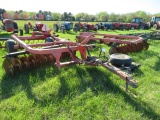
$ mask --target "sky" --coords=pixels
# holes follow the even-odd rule
[[[95,15],[100,12],[106,12],[110,14],[111,13],[119,14],[123,14],[127,13],[134,12],[141,10],[151,14],[160,13],[160,0],[1,0],[0,8],[2,8],[6,10],[11,10],[16,11],[21,10],[29,12],[37,12],[40,10],[44,11],[57,12],[61,13],[61,14],[65,12],[70,12],[74,15],[82,12],[90,14]]]

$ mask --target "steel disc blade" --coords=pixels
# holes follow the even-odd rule
[[[33,55],[29,55],[27,59],[28,59],[29,64],[30,68],[35,68],[36,66],[36,61]]]
[[[14,68],[10,60],[9,59],[5,59],[3,63],[3,68],[4,68],[6,73],[13,76],[14,74]]]

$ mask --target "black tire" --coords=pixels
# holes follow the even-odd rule
[[[139,28],[140,30],[144,30],[144,26],[139,26]]]
[[[121,65],[127,66],[131,65],[132,61],[131,57],[125,54],[115,53],[116,54],[112,54],[109,59],[110,63],[115,66],[118,67],[123,66]]]
[[[28,24],[24,24],[24,26],[25,34],[29,34],[29,25]]]
[[[20,36],[23,36],[23,29],[20,29]]]
[[[54,32],[58,32],[59,28],[57,24],[54,24],[53,26]]]
[[[96,24],[95,27],[98,31],[100,29],[100,25],[98,24]]]
[[[18,24],[15,22],[13,22],[14,29],[14,33],[18,33]]]
[[[17,49],[14,49],[14,45],[16,45],[14,41],[15,40],[10,39],[6,41],[7,52],[10,53],[17,52]]]
[[[147,23],[150,30],[151,27],[151,23],[150,22]]]
[[[60,33],[65,33],[65,31],[64,27],[61,27],[60,31],[62,32]]]
[[[157,30],[158,27],[157,24],[154,24],[153,27],[154,30]]]
[[[54,39],[51,37],[47,37],[45,40],[45,42],[54,42]]]
[[[88,28],[87,27],[83,27],[83,32],[88,32]]]
[[[75,23],[74,28],[78,29],[76,30],[79,31],[80,31],[80,24],[79,23]]]
[[[74,27],[73,30],[76,34],[77,32],[78,31],[76,27]]]
[[[97,28],[95,26],[94,31],[97,32]]]

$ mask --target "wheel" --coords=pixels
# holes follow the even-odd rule
[[[96,32],[97,32],[98,28],[97,30],[96,26],[93,30]]]
[[[88,30],[88,28],[87,27],[83,27],[83,32],[87,32]]]
[[[96,24],[95,27],[98,31],[100,29],[100,25],[98,24]]]
[[[14,45],[16,45],[14,41],[15,40],[10,39],[6,41],[6,46],[8,54],[9,53],[18,52],[16,51],[18,50],[14,49]],[[16,57],[18,55],[13,56]]]
[[[47,37],[45,40],[45,42],[54,42],[54,39],[51,37]]]
[[[109,59],[110,63],[115,66],[119,67],[123,65],[125,66],[129,66],[132,62],[132,61],[131,57],[125,54],[117,53],[113,54],[112,54]]]
[[[73,31],[76,33],[78,32],[76,31],[78,31],[76,27],[72,29],[74,30]]]
[[[28,24],[24,24],[24,29],[26,34],[29,34],[29,25]]]
[[[134,30],[135,29],[132,25],[131,28],[131,30]]]
[[[18,24],[15,22],[13,22],[14,29],[14,33],[18,33]]]
[[[78,29],[76,30],[79,31],[80,31],[80,24],[79,23],[75,23],[74,28]]]
[[[154,30],[157,30],[158,27],[157,24],[154,24],[153,27]]]
[[[23,29],[20,29],[20,36],[23,36]]]
[[[60,33],[65,33],[64,27],[61,27],[60,31],[62,32]]]
[[[54,24],[53,26],[54,32],[58,32],[59,28],[57,24]]]
[[[144,26],[139,26],[139,28],[140,30],[144,30]]]
[[[147,23],[150,30],[151,27],[151,23],[150,22]]]

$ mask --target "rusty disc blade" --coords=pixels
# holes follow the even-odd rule
[[[117,51],[116,47],[111,47],[109,50],[109,54],[111,55],[112,54],[117,53]]]
[[[3,63],[3,67],[5,70],[5,71],[8,75],[12,75],[13,77],[14,73],[14,68],[12,64],[10,59],[5,59]]]
[[[22,71],[22,66],[20,60],[17,58],[11,58],[11,62],[15,70],[20,71]]]
[[[33,55],[29,55],[27,59],[28,59],[29,64],[30,68],[35,68],[36,66],[36,61]]]
[[[39,65],[43,63],[43,59],[42,59],[41,55],[37,54],[32,55],[34,56],[36,63],[36,65]]]
[[[29,65],[29,61],[28,63],[27,57],[21,57],[20,60],[22,65],[22,69],[25,68],[29,68],[30,66]]]
[[[47,58],[47,62],[55,62],[56,60],[53,55],[49,54],[44,56],[48,57]]]

